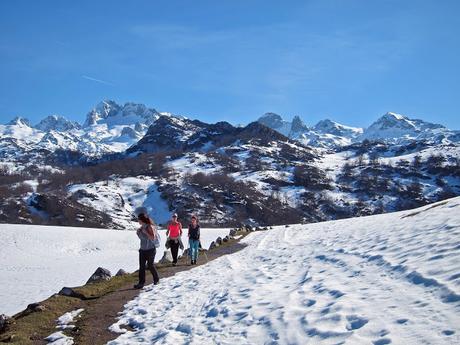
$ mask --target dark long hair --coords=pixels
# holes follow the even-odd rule
[[[143,213],[141,213],[138,215],[138,219],[142,221],[143,223],[151,225],[155,225],[154,224],[151,218],[147,216]]]
[[[147,224],[151,226],[147,226],[146,229],[145,229],[149,238],[149,239],[153,240],[155,238],[154,227],[154,223],[152,219],[144,214],[145,213],[141,213],[138,215],[138,219],[145,224]]]

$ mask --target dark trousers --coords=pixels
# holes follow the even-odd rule
[[[139,250],[139,283],[144,285],[145,281],[145,274],[146,264],[147,262],[147,267],[150,271],[151,272],[153,277],[153,281],[155,282],[159,281],[159,276],[157,271],[154,265],[154,259],[156,254],[156,250],[155,248],[148,250]]]
[[[178,240],[177,242],[174,240],[170,240],[170,244],[171,254],[172,252],[173,263],[177,263],[178,257],[178,253],[179,247],[180,245]]]

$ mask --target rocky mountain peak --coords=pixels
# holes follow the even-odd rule
[[[40,121],[34,128],[47,132],[52,130],[59,131],[67,131],[75,129],[80,129],[81,127],[77,122],[71,121],[62,116],[56,115],[50,115]]]
[[[308,128],[299,116],[294,116],[291,126],[291,132],[300,132],[308,130]]]
[[[86,127],[101,123],[105,123],[110,126],[117,125],[129,125],[134,124],[137,122],[141,122],[148,125],[152,124],[160,115],[155,109],[149,108],[143,104],[128,102],[122,106],[111,100],[105,100],[97,104],[88,114],[83,127]]]
[[[31,127],[30,121],[26,118],[20,117],[21,116],[16,116],[14,119],[7,123],[7,125],[13,125],[23,127]]]
[[[284,122],[282,118],[279,114],[269,112],[267,113],[266,113],[258,119],[258,123],[259,122],[271,128],[275,128],[283,126],[283,122]]]

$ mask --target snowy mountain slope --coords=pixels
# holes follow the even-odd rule
[[[23,310],[28,304],[40,301],[59,291],[63,286],[78,286],[83,285],[99,266],[109,269],[113,275],[121,268],[127,271],[135,271],[138,267],[138,256],[139,240],[134,231],[119,231],[100,229],[43,226],[0,224],[0,239],[2,246],[0,253],[0,314],[5,313],[11,315]],[[223,237],[228,235],[229,229],[202,229],[202,245],[206,248],[219,236]],[[160,230],[162,244],[158,251],[154,261],[159,261],[164,253],[165,230]],[[184,239],[187,235],[187,230],[185,230]]]
[[[149,286],[135,299],[127,304],[118,322],[111,326],[111,330],[125,333],[108,344],[175,344],[179,343],[196,344],[216,343],[223,344],[434,344],[456,344],[460,342],[460,197],[410,211],[306,225],[295,225],[252,234],[243,241],[249,246],[237,253],[220,258],[208,264],[163,280],[160,286]],[[133,331],[123,329],[127,324]]]
[[[124,229],[137,229],[138,225],[137,221],[133,220],[133,215],[136,208],[141,207],[145,207],[157,224],[164,224],[170,219],[171,213],[165,200],[161,199],[154,179],[143,176],[136,177],[120,178],[114,177],[107,181],[90,184],[78,184],[70,186],[68,190],[70,196],[76,199],[80,203],[111,215],[115,223]]]

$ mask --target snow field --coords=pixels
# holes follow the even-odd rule
[[[0,224],[0,240],[2,247],[0,254],[0,313],[12,315],[24,309],[28,304],[45,299],[57,292],[64,286],[82,286],[99,266],[109,269],[113,275],[121,268],[129,272],[135,271],[138,267],[138,257],[139,239],[134,231],[109,230],[99,229],[45,226]],[[229,229],[201,229],[201,241],[204,248],[208,248],[211,242],[220,236],[224,237],[229,233]],[[160,229],[161,245],[157,250],[156,263],[160,260],[165,250],[164,245],[166,238],[165,230]],[[187,235],[188,230],[184,228],[184,247],[188,247]]]
[[[124,312],[110,329],[123,333],[109,344],[315,344],[460,344],[460,197],[449,200],[414,210],[381,215],[289,227],[277,227],[270,231],[253,233],[243,240],[249,246],[241,251],[163,280],[159,286],[149,286],[135,299],[126,304]],[[130,325],[135,331],[125,331],[123,325]]]

